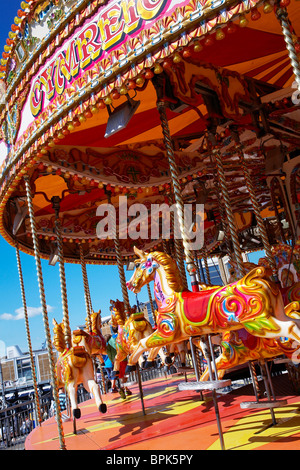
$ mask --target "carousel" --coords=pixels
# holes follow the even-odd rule
[[[22,0],[3,49],[0,70],[0,234],[16,250],[29,350],[32,354],[20,251],[32,255],[35,259],[56,413],[51,420],[42,421],[34,371],[37,426],[27,439],[25,449],[153,449],[246,449],[299,448],[299,397],[289,383],[298,383],[300,328],[300,231],[300,65],[300,13],[297,0],[182,0]],[[131,387],[132,395],[116,397],[99,391],[94,375],[94,358],[106,353],[107,345],[101,330],[101,314],[93,311],[86,266],[92,264],[105,271],[105,265],[117,264],[123,300],[113,302],[112,322],[118,329],[115,378],[125,357],[128,361],[126,373],[137,372],[137,383]],[[65,272],[66,262],[81,265],[86,301],[86,328],[72,331]],[[152,366],[158,354],[169,365],[172,350],[188,344],[192,366],[187,370],[184,359],[176,374],[142,383],[140,375],[142,353],[149,352],[146,367]],[[49,326],[42,261],[58,262],[63,316]],[[154,330],[138,309],[130,305],[128,290],[137,293],[147,288],[156,323]],[[225,392],[233,382],[223,374],[242,364],[249,364],[253,387]],[[211,282],[208,258],[218,258],[224,284],[218,287]],[[59,404],[59,388],[65,389],[70,400],[70,419],[63,419]],[[290,381],[271,377],[269,363],[285,363]],[[79,382],[92,393],[93,399],[78,406],[76,394]],[[256,265],[247,262],[246,253],[264,249],[264,255]],[[124,266],[135,262],[132,278],[126,282]],[[198,361],[200,353],[207,363],[206,371],[200,371]],[[187,229],[185,207],[192,207],[192,218]],[[224,269],[223,258],[229,259],[230,273]],[[167,218],[171,230],[163,232]],[[153,298],[158,306],[154,313]]]

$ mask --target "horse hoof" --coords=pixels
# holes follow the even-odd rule
[[[147,369],[151,368],[155,366],[155,361],[146,361],[145,365],[145,369]]]
[[[107,411],[107,405],[104,403],[102,403],[99,407],[99,411],[102,413],[106,413]]]
[[[79,419],[81,416],[81,410],[79,409],[73,409],[73,416],[75,419]]]
[[[124,390],[122,389],[120,389],[119,392],[122,399],[126,399],[126,395]]]
[[[128,373],[132,372],[136,370],[136,365],[127,365],[126,367],[125,374],[130,374]]]

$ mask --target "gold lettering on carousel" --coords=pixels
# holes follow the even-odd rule
[[[110,48],[121,40],[124,33],[125,20],[122,17],[122,10],[120,4],[115,4],[114,7],[109,9],[101,14],[98,24],[99,25],[102,41],[102,46],[105,51]]]
[[[83,69],[90,66],[95,62],[101,60],[110,49],[115,48],[125,40],[127,35],[131,35],[147,27],[147,23],[157,18],[167,11],[170,5],[170,0],[115,0],[99,10],[97,14],[69,39],[66,46],[57,51],[55,56],[46,63],[46,67],[42,69],[38,77],[33,80],[30,95],[30,106],[33,117],[37,117],[47,104],[45,100],[51,101],[57,96],[62,95],[66,87],[73,82]]]
[[[165,0],[137,0],[137,11],[141,18],[148,21],[155,18],[161,11],[165,3]]]

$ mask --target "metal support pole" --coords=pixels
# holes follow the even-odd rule
[[[147,284],[147,288],[149,299],[151,310],[153,317],[154,320],[155,318],[155,311],[152,297],[151,293],[151,289],[149,283]]]
[[[184,261],[184,257],[183,248],[180,240],[175,237],[175,233],[176,227],[174,221],[174,215],[172,211],[171,212],[170,216],[171,220],[171,224],[173,229],[174,235],[174,248],[176,261],[179,269],[181,278],[186,289],[188,288],[188,286],[185,268]],[[169,193],[168,196],[169,205],[171,206],[173,203],[173,199],[171,193]]]
[[[201,250],[201,255],[203,259],[204,263],[205,271],[206,275],[207,285],[209,286],[213,285],[211,283],[210,273],[208,264],[207,253],[205,248],[204,246]]]
[[[215,159],[219,180],[227,217],[229,229],[232,240],[235,259],[237,266],[238,274],[241,278],[245,274],[245,270],[243,265],[243,261],[240,247],[236,225],[233,212],[231,206],[229,194],[227,186],[224,168],[221,156],[218,150],[214,150],[213,155]]]
[[[277,270],[275,261],[272,254],[272,250],[269,241],[267,233],[262,216],[261,217],[260,209],[257,198],[255,193],[253,184],[249,170],[246,163],[241,145],[238,145],[238,151],[241,165],[245,179],[247,188],[249,192],[250,197],[253,207],[259,231],[266,255],[267,258],[273,272],[273,276],[277,279]]]
[[[36,410],[38,424],[41,425],[42,421],[41,409],[40,404],[38,393],[37,381],[35,365],[32,348],[30,331],[28,314],[24,283],[22,268],[19,250],[17,241],[15,244],[17,263],[18,270],[20,283],[21,293],[23,306],[26,331],[28,348],[30,356],[31,367],[34,389],[34,394]]]
[[[255,368],[255,365],[253,361],[250,361],[249,364],[249,368],[252,381],[253,388],[255,395],[257,401],[259,401],[260,396],[260,392],[259,385]]]
[[[300,93],[300,68],[299,61],[293,40],[293,36],[292,38],[290,23],[288,19],[288,13],[286,8],[277,7],[275,11],[276,16],[280,23],[282,28],[284,39],[285,40],[288,53],[291,63],[293,71],[298,88]]]
[[[60,447],[61,450],[66,450],[61,414],[58,392],[57,381],[55,369],[55,364],[52,345],[48,316],[44,285],[42,272],[42,268],[37,233],[33,206],[31,188],[29,178],[30,177],[26,176],[24,177],[26,192],[32,236],[35,258],[38,282],[41,302],[46,341],[50,365],[51,383],[54,397],[56,418],[58,428],[58,432]]]
[[[197,382],[199,382],[200,379],[199,374],[198,365],[198,361],[196,360],[194,347],[193,340],[192,342],[193,338],[191,336],[189,339],[191,353],[192,359],[193,364],[195,372]]]
[[[140,397],[142,406],[143,415],[146,415],[143,392],[141,376],[139,368],[139,364],[137,363],[136,367],[136,371],[138,380],[139,389],[140,393]]]
[[[199,291],[199,287],[197,282],[196,273],[193,256],[190,250],[187,236],[184,224],[184,207],[181,190],[179,179],[179,173],[177,164],[175,160],[175,156],[166,112],[165,103],[162,101],[158,101],[157,106],[159,112],[164,139],[164,143],[166,148],[169,164],[173,188],[177,212],[179,226],[182,239],[184,252],[187,265],[187,270],[190,276],[192,288],[193,291]]]
[[[83,248],[81,244],[79,248],[80,252],[80,261],[81,265],[83,282],[84,286],[84,292],[86,308],[88,325],[87,325],[89,330],[91,330],[91,320],[92,306],[90,293],[88,281],[86,265],[84,261],[84,259]]]
[[[60,284],[61,290],[61,295],[63,316],[64,334],[66,348],[69,349],[71,348],[71,331],[69,319],[68,303],[67,294],[66,279],[64,261],[63,246],[62,242],[61,229],[61,225],[59,217],[60,201],[60,197],[53,197],[52,200],[53,207],[55,211],[55,230],[57,245],[59,265]]]
[[[209,371],[210,380],[212,381],[214,380],[218,380],[217,371],[216,366],[214,360],[214,354],[211,343],[210,337],[206,334],[203,338],[204,343],[205,341],[206,347],[207,359],[207,363]],[[217,398],[216,391],[215,389],[212,390],[212,394],[214,405],[215,411],[218,430],[220,441],[221,449],[225,451],[225,447],[223,434],[219,410]],[[211,363],[213,359],[214,366],[215,378],[213,373]]]
[[[260,363],[261,370],[263,379],[264,380],[265,388],[267,396],[268,401],[271,401],[271,395],[270,388],[268,380],[268,375],[266,369],[266,365],[265,360],[261,360]],[[270,411],[272,419],[273,425],[277,424],[276,421],[274,410],[273,408],[270,408]]]

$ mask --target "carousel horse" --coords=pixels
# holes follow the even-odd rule
[[[158,308],[157,329],[148,337],[140,340],[134,351],[129,358],[128,366],[134,366],[143,352],[148,349],[182,341],[192,336],[199,336],[227,331],[238,330],[244,328],[252,335],[265,338],[287,337],[300,343],[300,317],[298,311],[300,307],[300,303],[296,301],[284,306],[282,297],[278,286],[270,279],[271,271],[264,267],[258,267],[252,270],[241,279],[228,285],[195,292],[185,291],[176,262],[169,255],[159,252],[146,253],[135,248],[135,252],[138,258],[135,262],[136,266],[132,277],[126,286],[135,293],[139,292],[142,287],[154,280],[154,293]]]
[[[86,318],[86,330],[79,329],[73,331],[72,340],[72,344],[78,346],[85,348],[89,355],[92,357],[100,356],[101,354],[105,353],[106,349],[106,343],[105,339],[102,334],[101,329],[101,309],[97,312],[92,312],[90,319]]]
[[[222,349],[222,353],[215,359],[215,363],[218,375],[218,379],[222,379],[228,369],[244,364],[250,361],[266,359],[284,355],[289,358],[292,358],[299,346],[294,344],[295,342],[290,339],[286,340],[278,338],[268,338],[258,337],[251,334],[245,329],[231,331],[227,331],[223,333],[220,339],[220,345]],[[209,380],[209,370],[207,366],[200,378],[200,381],[205,381]],[[201,348],[200,339],[196,339],[192,342],[199,348]],[[215,336],[211,339],[214,340]]]
[[[252,335],[244,329],[236,331],[227,331],[223,333],[220,342],[222,353],[215,361],[216,366],[220,380],[224,375],[226,370],[253,360],[265,359],[279,356],[284,354],[287,358],[292,358],[298,347],[293,341],[280,338],[276,339],[268,338],[259,338]],[[292,269],[293,281],[286,286],[286,279],[283,277],[287,268],[286,262],[290,259],[290,253],[283,258],[282,252],[285,252],[283,244],[275,248],[277,267],[278,265],[278,278],[280,283],[279,288],[285,305],[291,302],[300,300],[300,282]],[[259,265],[248,262],[243,263],[245,270],[248,271],[259,266],[270,267],[266,258],[260,258]],[[209,375],[208,366],[200,378],[201,381],[208,380]],[[193,342],[197,347],[201,349],[201,340],[194,340]],[[230,272],[232,283],[236,278],[233,268]],[[281,258],[277,257],[279,252],[282,256],[284,262],[280,263]],[[290,246],[286,247],[291,250]]]
[[[94,367],[92,358],[86,347],[81,344],[82,338],[84,336],[84,343],[89,344],[93,344],[92,340],[88,338],[89,334],[82,330],[76,330],[72,336],[72,347],[69,349],[66,348],[63,324],[59,324],[53,319],[54,329],[54,346],[60,354],[56,364],[57,380],[58,388],[66,389],[70,400],[74,419],[78,419],[81,415],[81,411],[78,407],[77,396],[77,389],[80,382],[94,397],[98,408],[101,413],[107,412],[107,405],[103,403],[99,387],[95,380],[94,373]],[[81,339],[79,341],[78,333],[80,332]]]
[[[130,317],[126,318],[123,302],[118,300],[116,301],[111,301],[112,306],[111,323],[113,327],[118,328],[118,335],[116,339],[116,355],[114,363],[114,377],[117,377],[120,367],[120,363],[126,359],[134,350],[140,340],[148,336],[154,332],[151,324],[144,316],[143,312],[136,312],[136,306],[132,307]],[[147,359],[145,367],[151,367],[153,364],[156,357],[160,352],[160,348],[156,348],[152,350]],[[143,357],[140,357],[140,366],[143,367]]]

